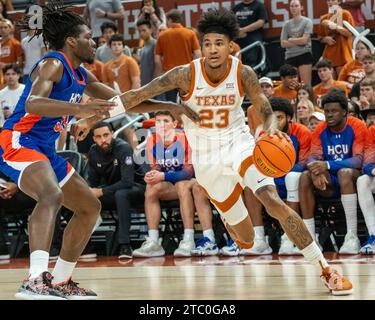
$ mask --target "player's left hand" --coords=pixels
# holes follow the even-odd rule
[[[5,185],[6,187],[1,189],[0,192],[0,197],[4,199],[10,199],[14,196],[18,189],[17,185],[14,183],[10,182],[6,182]]]
[[[283,132],[276,128],[270,128],[266,131],[266,135],[267,134],[272,137],[272,136],[276,136],[281,139],[285,138],[289,143],[293,143],[292,142],[288,134]]]
[[[323,174],[328,171],[328,169],[327,162],[323,161],[315,161],[313,162],[308,164],[307,166],[310,171],[311,172],[315,175],[319,175]]]
[[[184,115],[194,122],[197,123],[200,121],[199,116],[197,113],[190,108],[186,106],[182,105],[177,105],[175,106],[174,106],[170,109],[169,110],[175,119],[181,123],[183,123],[181,116]]]

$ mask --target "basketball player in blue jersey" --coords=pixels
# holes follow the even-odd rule
[[[84,120],[91,125],[103,118],[116,103],[105,101],[116,96],[116,92],[98,81],[92,74],[84,69],[80,64],[93,62],[95,54],[95,44],[90,31],[81,17],[65,9],[61,2],[50,1],[48,5],[43,7],[43,29],[36,31],[36,35],[43,35],[44,42],[53,50],[36,63],[27,81],[26,86],[13,114],[4,124],[0,137],[0,170],[16,182],[21,190],[36,200],[37,204],[29,219],[30,272],[28,277],[21,285],[15,297],[22,299],[95,299],[97,295],[92,291],[81,288],[70,278],[76,263],[88,241],[101,209],[100,203],[92,193],[84,180],[77,174],[69,163],[55,153],[55,141],[74,116],[88,118]],[[56,213],[63,205],[75,213],[65,229],[62,247],[59,258],[51,275],[48,271],[49,250],[54,229]],[[188,110],[177,105],[156,103],[149,101],[133,109],[138,112],[147,112],[151,110],[169,110],[178,116]],[[84,93],[98,99],[86,104],[79,104]],[[26,31],[30,28],[29,16],[26,16],[23,27]]]
[[[248,95],[261,119],[268,134],[284,137],[290,141],[289,137],[277,129],[277,122],[267,98],[263,94],[256,74],[250,67],[242,65],[238,59],[230,56],[232,40],[236,38],[239,30],[235,15],[226,9],[206,11],[197,28],[203,36],[203,48],[204,58],[195,60],[190,64],[177,67],[139,89],[128,91],[121,96],[127,110],[134,111],[132,107],[149,98],[174,89],[178,89],[184,104],[200,114],[200,123],[196,124],[183,116],[184,128],[192,153],[193,164],[198,183],[205,189],[207,194],[218,210],[232,237],[241,248],[252,248],[254,237],[254,230],[241,196],[244,186],[250,188],[272,216],[278,220],[289,238],[295,243],[307,260],[320,268],[321,278],[332,294],[339,295],[350,294],[352,290],[352,283],[328,265],[319,248],[313,240],[299,215],[285,204],[279,197],[272,179],[260,173],[253,164],[252,151],[255,145],[255,141],[244,121],[244,114],[241,108],[244,95]]]

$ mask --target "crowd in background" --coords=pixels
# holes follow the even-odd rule
[[[326,0],[327,14],[322,16],[317,36],[324,48],[322,57],[315,57],[312,49],[313,21],[304,15],[304,9],[300,0],[290,0],[290,19],[283,24],[279,45],[285,49],[285,64],[279,69],[279,79],[260,75],[259,82],[277,117],[279,128],[290,135],[297,151],[297,161],[291,173],[276,182],[280,194],[292,208],[301,214],[312,236],[316,239],[314,214],[316,193],[324,197],[341,199],[345,214],[347,231],[340,254],[373,253],[375,249],[375,204],[372,197],[375,160],[375,59],[374,46],[366,38],[356,42],[348,24],[360,32],[364,30],[364,17],[360,8],[365,0]],[[113,127],[105,122],[98,123],[84,143],[78,144],[78,149],[88,162],[88,181],[93,192],[102,203],[103,209],[116,210],[118,217],[118,256],[122,258],[163,256],[165,252],[159,240],[159,226],[161,215],[161,201],[179,200],[184,232],[174,256],[207,255],[262,255],[271,253],[262,218],[262,206],[247,189],[244,195],[256,232],[254,248],[241,250],[231,239],[220,251],[216,243],[212,220],[213,211],[204,191],[194,179],[194,170],[188,159],[189,150],[182,127],[169,112],[158,112],[141,125],[150,132],[145,142],[138,141],[134,127],[127,127],[119,137],[113,138]],[[184,28],[182,14],[177,8],[166,12],[153,0],[143,0],[136,25],[141,40],[136,47],[130,48],[118,30],[117,20],[125,14],[121,1],[87,0],[83,15],[92,31],[97,46],[95,63],[83,65],[102,82],[110,86],[120,93],[143,86],[167,71],[201,57],[199,36],[194,28]],[[7,16],[7,11],[12,10],[11,1],[0,1],[0,66],[2,70],[0,77],[0,126],[11,115],[21,95],[36,62],[48,51],[42,39],[30,32],[22,39],[16,39],[14,23]],[[262,31],[269,18],[262,0],[245,0],[234,6],[231,10],[236,14],[240,29],[239,36],[232,45],[232,54],[240,58],[244,64],[255,66],[261,58],[261,51],[257,48],[240,54],[240,50],[257,41],[264,41]],[[133,251],[130,236],[132,208],[143,205],[147,219],[148,235],[141,247]],[[10,202],[20,210],[35,203],[20,191],[15,184],[4,177],[3,187],[0,191],[0,205],[6,209]],[[369,237],[362,247],[357,234],[357,199],[364,215]],[[255,137],[259,136],[262,126],[251,106],[246,111],[249,126]],[[301,253],[284,234],[278,253],[289,255]],[[134,155],[143,147],[146,151],[150,166],[139,166],[134,161]],[[176,89],[154,98],[165,101],[176,101],[179,97]],[[197,211],[203,237],[195,243],[194,218]],[[61,136],[56,149],[61,150],[71,145],[66,131]],[[9,256],[4,239],[0,238],[0,258]],[[326,182],[314,180],[314,172],[326,177]],[[128,115],[121,125],[133,120],[135,115]],[[313,72],[317,73],[319,81],[313,84]],[[325,149],[336,148],[331,154]],[[319,61],[313,66],[314,57]]]

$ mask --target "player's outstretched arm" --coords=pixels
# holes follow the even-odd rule
[[[63,72],[63,64],[57,59],[46,59],[41,62],[35,71],[31,74],[32,82],[32,87],[25,105],[26,112],[44,117],[56,117],[72,115],[89,117],[95,115],[104,111],[112,109],[115,104],[104,100],[97,100],[83,106],[78,104],[52,99],[49,98],[54,84],[60,82]]]

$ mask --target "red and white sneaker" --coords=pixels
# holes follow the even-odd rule
[[[51,282],[53,277],[48,271],[46,271],[36,278],[32,279],[25,279],[22,283],[18,291],[15,295],[16,298],[26,300],[66,300],[65,296],[61,294],[61,293],[54,289]]]
[[[328,288],[333,295],[338,296],[345,295],[349,295],[353,293],[353,287],[351,282],[345,277],[339,274],[337,270],[329,266],[329,267],[324,268],[322,271],[321,279],[326,287]]]
[[[66,282],[55,284],[53,285],[54,289],[64,296],[66,299],[71,300],[96,300],[97,298],[97,294],[91,290],[82,288],[77,285],[80,283],[73,282],[70,277]]]

